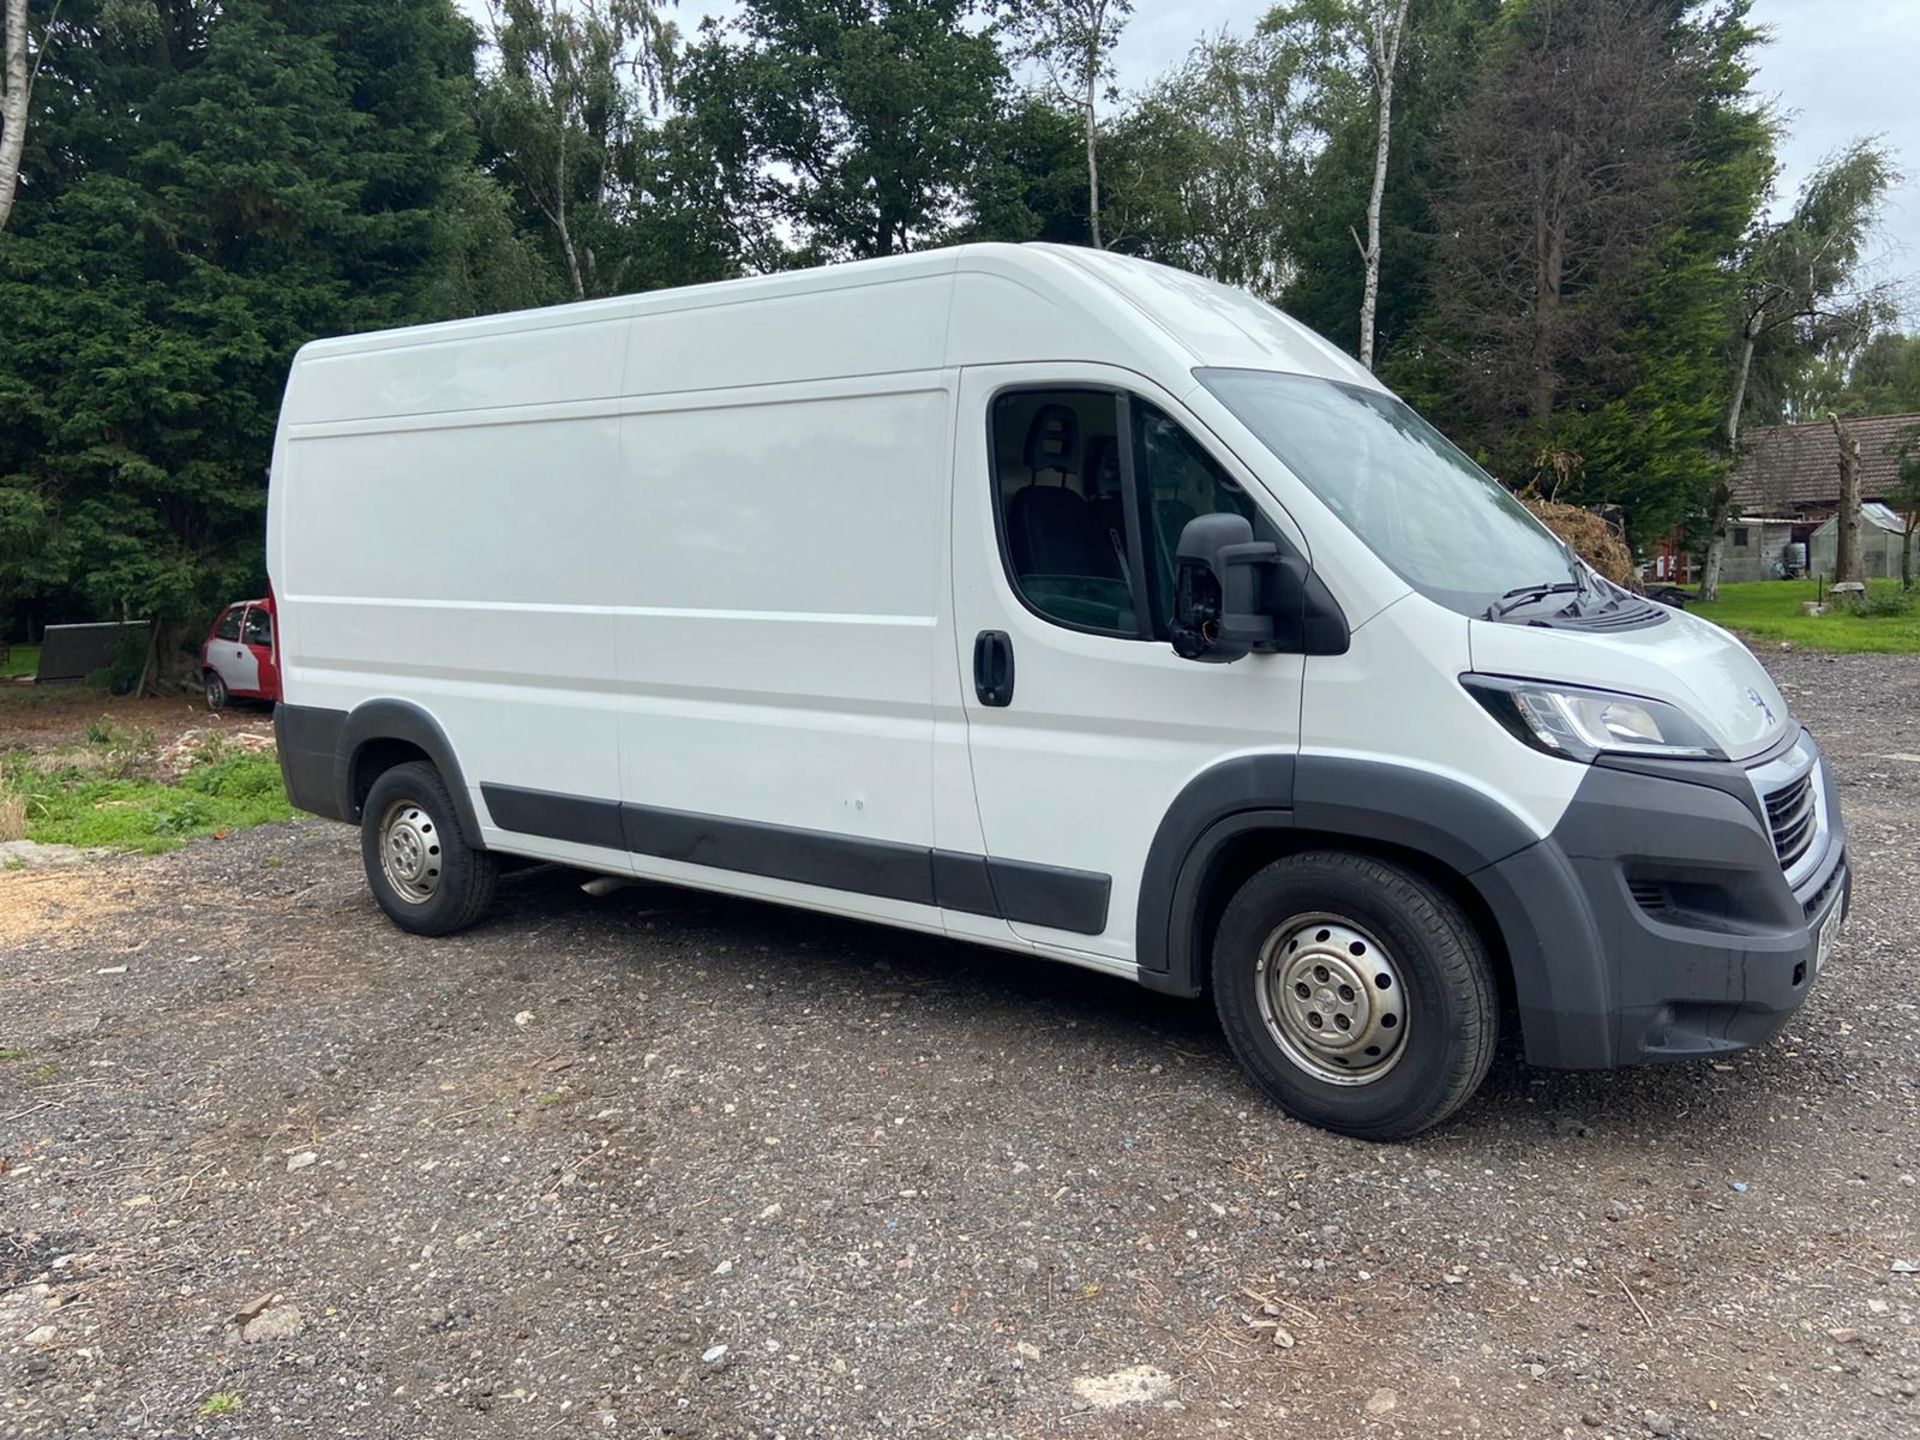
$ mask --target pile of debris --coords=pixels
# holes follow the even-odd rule
[[[154,761],[156,777],[165,783],[176,783],[188,770],[239,755],[269,753],[275,748],[272,730],[263,722],[258,726],[213,725],[185,730],[159,747]]]

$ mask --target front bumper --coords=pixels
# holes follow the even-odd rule
[[[1765,1040],[1803,1002],[1815,981],[1818,931],[1835,907],[1849,904],[1850,882],[1843,823],[1831,775],[1805,731],[1785,754],[1758,766],[1608,759],[1593,764],[1552,836],[1473,876],[1506,941],[1529,1062],[1548,1066],[1594,1068],[1729,1053]],[[1812,839],[1784,870],[1768,822],[1762,790],[1797,774],[1810,774],[1817,802]]]

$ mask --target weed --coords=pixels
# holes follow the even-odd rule
[[[200,1406],[198,1414],[204,1418],[218,1418],[236,1413],[242,1408],[241,1395],[235,1391],[221,1391],[213,1394]]]
[[[151,778],[109,777],[71,767],[50,775],[22,765],[0,768],[0,781],[24,802],[27,838],[40,842],[158,852],[172,849],[195,836],[291,819],[295,813],[286,798],[277,762],[272,755],[243,754],[189,771],[174,787]]]
[[[89,725],[87,732],[87,744],[103,754],[102,770],[120,778],[130,778],[151,773],[159,749],[152,730],[134,730],[104,715]]]
[[[563,1103],[570,1098],[570,1092],[565,1089],[540,1095],[536,1102],[538,1108],[543,1110],[553,1108]]]
[[[22,1079],[22,1083],[29,1087],[51,1083],[57,1078],[58,1072],[56,1065],[49,1063],[41,1066],[25,1075]]]
[[[0,1052],[0,1062],[15,1061],[26,1058],[28,1053],[25,1049],[15,1048],[2,1048]]]
[[[1869,588],[1857,613],[1871,617],[1900,617],[1910,615],[1915,607],[1915,597],[1912,592],[1896,589],[1873,589]]]

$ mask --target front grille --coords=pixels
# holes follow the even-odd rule
[[[1812,770],[1766,796],[1765,805],[1774,846],[1783,869],[1790,869],[1806,852],[1814,837],[1816,822],[1816,810]]]
[[[1659,881],[1640,879],[1629,879],[1628,886],[1631,896],[1640,909],[1649,914],[1662,914],[1671,909],[1671,900],[1667,887]]]
[[[1824,909],[1836,888],[1845,880],[1846,866],[1844,862],[1837,865],[1815,894],[1806,901],[1804,911],[1810,923],[1816,919]]]

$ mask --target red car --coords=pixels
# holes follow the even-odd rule
[[[208,708],[218,710],[235,698],[278,701],[282,690],[276,657],[272,599],[268,598],[235,603],[221,613],[201,650],[200,667]]]

